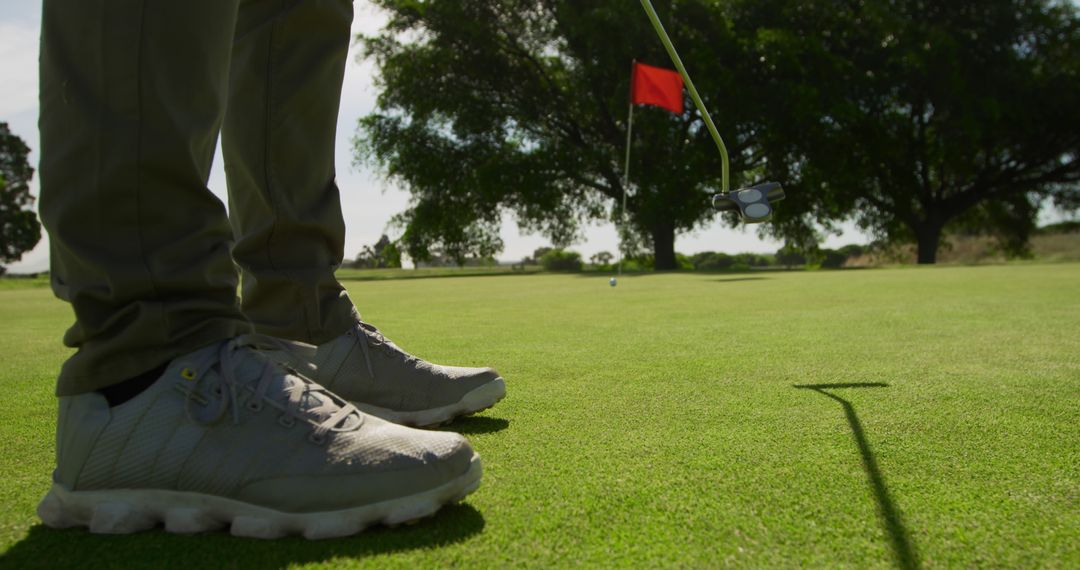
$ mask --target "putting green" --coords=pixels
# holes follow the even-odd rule
[[[493,409],[450,426],[467,434],[485,460],[485,484],[465,502],[413,527],[371,530],[351,539],[320,542],[238,540],[222,534],[184,538],[156,532],[107,538],[41,527],[32,510],[46,489],[52,461],[53,377],[68,352],[59,342],[71,312],[45,289],[0,289],[0,379],[7,392],[7,418],[0,426],[3,506],[0,515],[0,566],[70,566],[280,567],[287,566],[443,567],[574,566],[1080,567],[1080,264],[1024,265],[846,271],[631,275],[609,288],[606,276],[540,275],[346,282],[366,318],[407,349],[425,358],[451,364],[496,366],[508,381],[509,397]]]

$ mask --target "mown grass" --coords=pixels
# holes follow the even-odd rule
[[[47,275],[35,275],[31,276],[0,276],[0,291],[33,288],[45,288],[49,287],[49,279]]]
[[[465,502],[413,527],[371,530],[354,538],[322,542],[238,540],[222,534],[184,538],[156,532],[118,538],[44,529],[33,514],[52,465],[53,376],[68,352],[58,343],[71,312],[44,289],[0,290],[0,377],[8,392],[8,419],[0,425],[4,479],[0,517],[0,565],[7,567],[76,566],[265,567],[799,567],[1080,567],[1080,264],[1022,265],[726,275],[678,274],[626,276],[612,289],[605,278],[567,275],[349,282],[350,293],[368,319],[409,350],[437,362],[496,366],[508,380],[509,397],[496,408],[451,426],[468,434],[485,461],[485,484]]]
[[[541,268],[537,265],[517,266],[498,265],[496,266],[460,267],[429,267],[404,269],[400,268],[363,269],[345,268],[339,269],[336,274],[338,279],[342,281],[368,281],[425,278],[460,277],[526,275],[540,272]]]

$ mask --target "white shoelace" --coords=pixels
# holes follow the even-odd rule
[[[220,398],[216,407],[209,418],[201,418],[192,413],[192,402],[207,405],[209,400],[200,394],[198,389],[209,375],[204,371],[198,375],[192,388],[187,390],[186,413],[191,420],[203,425],[210,425],[219,421],[231,407],[234,424],[240,424],[240,397],[244,389],[251,394],[244,405],[249,411],[258,412],[267,404],[279,410],[289,421],[288,426],[297,419],[314,426],[310,439],[316,443],[322,443],[328,433],[337,429],[345,429],[343,425],[354,413],[361,419],[347,429],[356,429],[362,422],[362,416],[354,406],[339,399],[323,387],[295,372],[282,370],[269,358],[264,358],[264,364],[257,379],[241,381],[235,375],[237,353],[241,351],[252,351],[262,348],[282,348],[283,341],[262,335],[245,335],[221,344],[218,354],[219,383],[211,387],[211,392]],[[271,387],[278,383],[289,385],[283,389],[284,398],[268,393]],[[278,380],[279,376],[286,373],[293,377],[291,384],[283,379]],[[312,401],[320,402],[318,406],[309,406]]]
[[[408,362],[416,359],[402,350],[392,341],[387,338],[374,326],[359,320],[353,327],[353,331],[360,346],[368,372],[373,382],[376,380],[369,345],[379,348],[385,353]]]

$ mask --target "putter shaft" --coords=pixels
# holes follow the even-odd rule
[[[727,149],[711,117],[686,70],[676,50],[662,24],[650,0],[641,0],[642,5],[660,39],[684,81],[694,103],[704,120],[708,129],[718,148],[722,159],[722,192],[729,193],[729,159]]]

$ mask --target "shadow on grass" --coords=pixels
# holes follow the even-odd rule
[[[889,386],[885,383],[835,383],[833,384],[793,385],[795,388],[815,391],[839,403],[843,409],[860,453],[863,465],[876,499],[878,510],[890,539],[892,548],[898,567],[905,569],[915,569],[921,567],[916,549],[904,524],[901,513],[894,503],[858,416],[850,402],[826,390],[857,388],[884,388]]]
[[[237,538],[222,532],[190,536],[169,534],[159,530],[130,535],[115,536],[95,535],[83,530],[54,530],[41,525],[32,527],[25,538],[11,547],[0,559],[0,568],[108,567],[112,568],[149,567],[222,568],[281,568],[310,563],[332,564],[333,559],[360,560],[373,556],[422,549],[436,548],[461,542],[481,532],[486,524],[480,512],[468,505],[445,506],[436,516],[415,525],[395,528],[373,527],[353,537],[318,541],[311,541],[296,537],[271,541]]]
[[[472,416],[458,419],[447,425],[440,428],[440,430],[451,431],[467,435],[492,433],[504,430],[508,427],[510,423],[507,419],[482,416]]]

